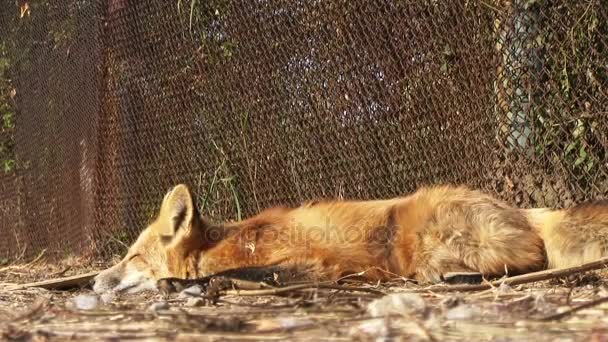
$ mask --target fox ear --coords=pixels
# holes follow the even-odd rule
[[[165,240],[172,240],[182,230],[186,235],[190,229],[195,218],[195,206],[188,187],[184,183],[176,186],[166,194],[163,200],[157,223],[154,226],[157,233]]]

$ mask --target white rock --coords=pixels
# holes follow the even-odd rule
[[[352,327],[349,331],[349,336],[359,336],[364,335],[364,336],[376,338],[376,340],[382,341],[381,337],[388,337],[390,330],[389,325],[389,321],[386,319],[372,319],[363,322],[357,325]]]
[[[374,317],[378,317],[397,314],[399,315],[419,313],[423,313],[426,309],[426,304],[423,298],[417,294],[411,293],[394,293],[385,296],[379,299],[375,300],[368,304],[367,310],[370,315]]]
[[[450,309],[446,313],[446,320],[466,320],[480,315],[479,309],[473,306],[469,305],[459,305],[455,307]]]
[[[279,317],[278,322],[281,328],[286,329],[291,329],[299,327],[304,326],[310,325],[314,323],[312,320],[291,317],[287,317],[285,318],[280,318]]]
[[[167,310],[171,307],[169,305],[167,302],[161,301],[163,302],[157,302],[150,305],[148,309],[151,311],[154,311]]]
[[[202,298],[198,297],[191,297],[186,301],[185,306],[192,307],[196,307],[203,306],[205,302]]]
[[[201,295],[203,290],[199,285],[193,285],[181,291],[179,295],[178,294],[178,298],[183,299],[191,297],[197,297]]]
[[[87,295],[81,294],[83,295],[79,295],[74,298],[74,303],[76,307],[77,308],[81,310],[90,310],[94,309],[98,306],[99,300],[98,302],[98,297],[94,295]]]

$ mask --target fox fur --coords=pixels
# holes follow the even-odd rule
[[[356,274],[366,279],[375,281],[401,277],[412,278],[424,283],[438,283],[446,272],[478,272],[488,277],[517,274],[551,268],[573,266],[608,255],[608,201],[587,203],[563,210],[515,208],[487,194],[461,186],[441,186],[425,187],[407,196],[384,200],[358,201],[332,200],[310,202],[294,208],[275,207],[239,222],[216,224],[199,215],[189,189],[184,185],[178,185],[165,194],[157,219],[143,230],[122,261],[95,277],[94,290],[99,293],[110,291],[136,291],[155,288],[158,280],[164,278],[195,279],[227,271],[256,267],[286,267],[299,270],[309,278],[321,280],[335,280],[350,274]]]

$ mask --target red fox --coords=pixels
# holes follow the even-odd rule
[[[352,273],[373,281],[402,277],[412,278],[424,283],[440,282],[446,272],[478,272],[488,277],[517,274],[549,268],[573,266],[608,255],[608,201],[582,204],[565,210],[535,209],[517,209],[484,193],[461,186],[436,186],[423,188],[408,196],[385,200],[359,201],[330,200],[307,203],[295,208],[277,207],[266,210],[248,219],[236,223],[215,224],[200,215],[187,186],[179,184],[165,195],[157,219],[141,233],[122,261],[97,275],[93,288],[98,293],[109,291],[136,291],[156,288],[157,281],[163,278],[195,279],[225,272],[264,274],[264,270],[272,272],[287,270],[293,275],[320,280],[335,280]]]

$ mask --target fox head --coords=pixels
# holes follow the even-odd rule
[[[125,256],[119,263],[97,275],[94,280],[93,290],[97,293],[102,293],[110,291],[123,292],[136,292],[148,289],[155,289],[157,280],[163,278],[170,277],[189,278],[191,270],[196,269],[195,263],[205,243],[202,232],[202,222],[187,186],[180,184],[169,191],[164,197],[159,214],[153,222],[141,232],[135,243],[131,246]]]

